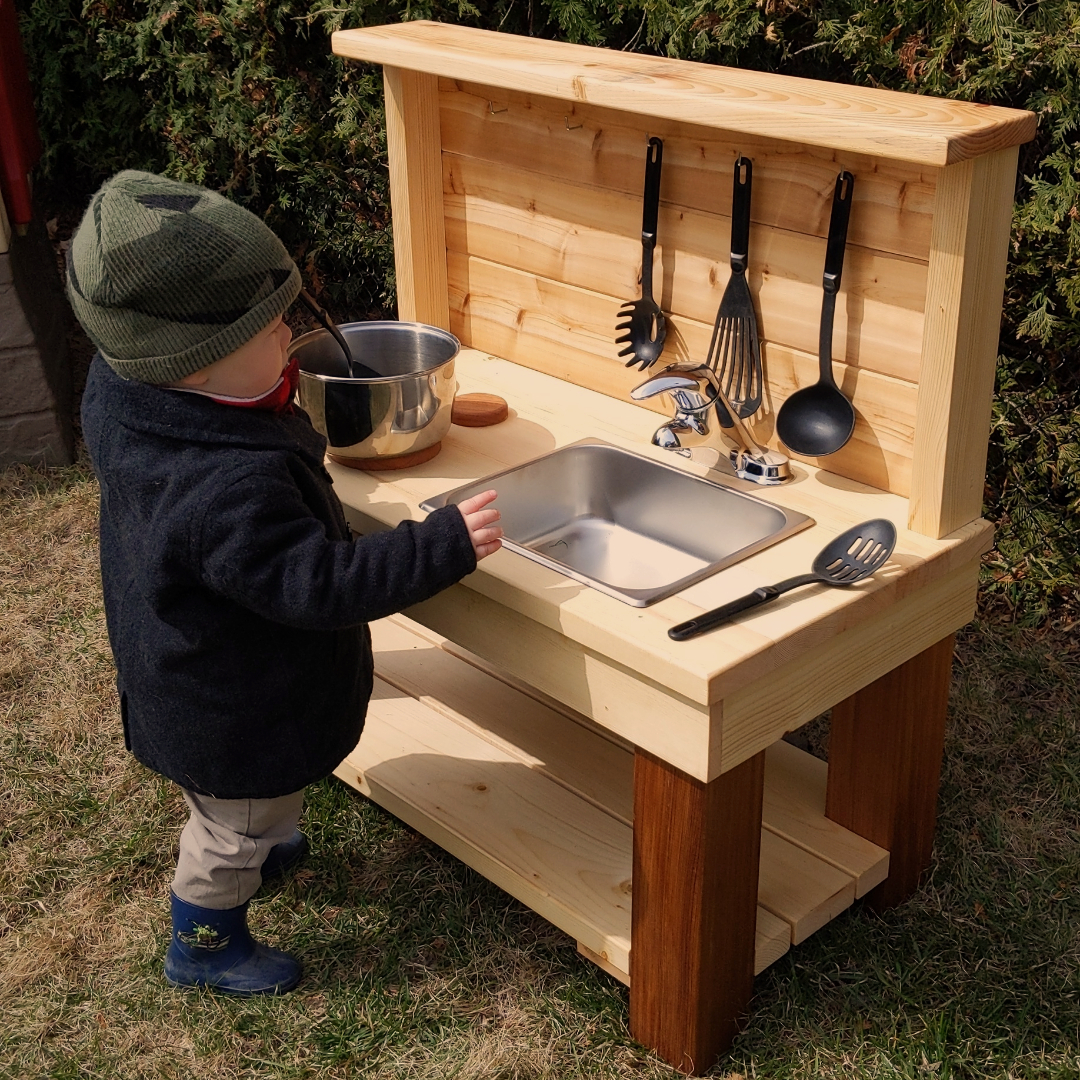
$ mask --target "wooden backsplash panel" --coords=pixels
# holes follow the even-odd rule
[[[536,171],[558,171],[569,179],[640,197],[644,157],[643,139],[653,134],[665,139],[663,196],[682,206],[712,212],[730,209],[732,165],[739,152],[753,158],[762,178],[755,174],[753,220],[761,224],[826,236],[834,181],[841,162],[860,178],[850,229],[849,242],[924,260],[928,257],[938,169],[881,158],[743,135],[732,138],[720,131],[658,118],[647,119],[628,113],[441,79],[439,83],[443,150],[464,156],[509,162]]]
[[[726,141],[724,133],[669,121],[645,122],[641,117],[441,80],[440,89],[443,188],[451,328],[466,343],[624,400],[644,376],[618,359],[614,327],[620,303],[639,294],[641,195],[646,140],[653,133],[665,139],[655,283],[670,324],[665,362],[706,358],[716,310],[729,276],[732,164],[740,152],[755,160],[750,284],[759,315],[766,380],[764,407],[753,422],[756,435],[775,445],[774,412],[790,393],[816,379],[822,266],[834,180],[841,165],[856,173],[856,194],[834,337],[834,374],[857,409],[856,431],[847,447],[819,464],[877,487],[909,495],[931,217],[937,169],[895,162],[746,137]],[[649,404],[662,413],[667,404],[657,399]]]
[[[638,295],[641,264],[641,197],[605,190],[526,170],[446,153],[442,159],[447,248],[623,300]],[[834,331],[834,359],[915,383],[918,379],[927,263],[849,244]],[[752,226],[750,278],[762,338],[816,355],[825,239],[762,225]],[[730,219],[725,212],[711,214],[674,205],[665,198],[661,204],[653,283],[664,311],[711,326],[729,277]]]
[[[451,330],[465,343],[564,380],[628,400],[631,388],[649,377],[608,356],[610,335],[594,328],[612,326],[618,301],[595,293],[456,252],[447,253]],[[827,459],[803,458],[878,488],[908,495],[910,486],[917,392],[916,384],[846,367],[841,387],[857,404],[856,426],[849,444]],[[792,389],[816,380],[817,359],[780,345],[763,344],[763,364],[769,377],[762,408],[752,423],[757,438],[775,446],[774,415],[782,398],[773,389],[778,385]],[[705,355],[712,327],[673,318],[663,359],[675,361]],[[641,403],[666,416],[670,409],[660,397]]]

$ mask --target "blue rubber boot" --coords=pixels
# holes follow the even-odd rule
[[[264,880],[278,876],[290,869],[309,851],[309,840],[298,828],[289,839],[273,846],[267,856],[261,869],[261,875]]]
[[[302,964],[289,954],[259,943],[252,938],[247,927],[247,904],[227,910],[206,909],[190,904],[171,893],[172,937],[165,961],[165,978],[175,987],[208,987],[224,993],[242,996],[286,993],[298,984],[302,972]]]

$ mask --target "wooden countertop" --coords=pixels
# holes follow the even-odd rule
[[[779,488],[763,488],[724,476],[735,488],[814,517],[816,525],[649,608],[634,608],[505,549],[483,561],[462,585],[662,686],[706,707],[805,657],[824,642],[900,606],[898,620],[911,619],[910,606],[900,604],[919,592],[932,606],[935,584],[943,589],[960,574],[974,591],[978,557],[992,546],[992,526],[980,518],[938,541],[907,530],[908,500],[796,462],[796,480]],[[423,520],[421,501],[590,436],[704,476],[708,468],[652,446],[649,441],[659,419],[656,413],[467,348],[456,364],[460,391],[500,393],[510,404],[510,419],[490,429],[452,427],[438,456],[426,464],[398,472],[370,473],[329,464],[339,498],[371,527],[391,527],[405,519]],[[871,517],[885,517],[896,523],[899,540],[889,564],[872,578],[849,589],[812,586],[800,589],[711,633],[681,644],[667,638],[668,627],[762,586],[808,570],[817,552],[840,531]],[[894,632],[902,639],[905,626],[898,624]]]
[[[1033,137],[1038,118],[1029,111],[718,66],[423,21],[339,31],[332,35],[333,52],[346,57],[496,87],[732,131],[935,166],[946,165],[1024,143]]]

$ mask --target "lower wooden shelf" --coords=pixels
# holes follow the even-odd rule
[[[363,737],[335,774],[575,938],[581,952],[614,976],[629,984],[631,907],[633,749],[578,715],[493,672],[434,633],[399,615],[372,625],[377,677]],[[767,750],[757,925],[755,972],[760,972],[887,877],[889,853],[824,817],[826,765],[782,741]]]

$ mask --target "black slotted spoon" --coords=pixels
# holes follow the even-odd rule
[[[884,564],[892,554],[896,540],[896,530],[892,522],[885,519],[872,519],[852,527],[827,544],[813,561],[811,573],[795,576],[771,586],[761,587],[746,595],[669,629],[668,636],[674,640],[683,641],[716,628],[737,614],[768,602],[793,589],[809,584],[820,583],[832,586],[850,586],[870,576]]]
[[[625,366],[630,367],[637,365],[643,371],[652,366],[658,359],[663,349],[666,336],[666,320],[663,312],[653,297],[653,254],[655,246],[658,221],[663,144],[659,138],[651,137],[647,149],[643,200],[641,298],[623,303],[617,316],[616,331],[620,334],[615,341],[626,346],[618,352],[619,357],[629,356]]]

